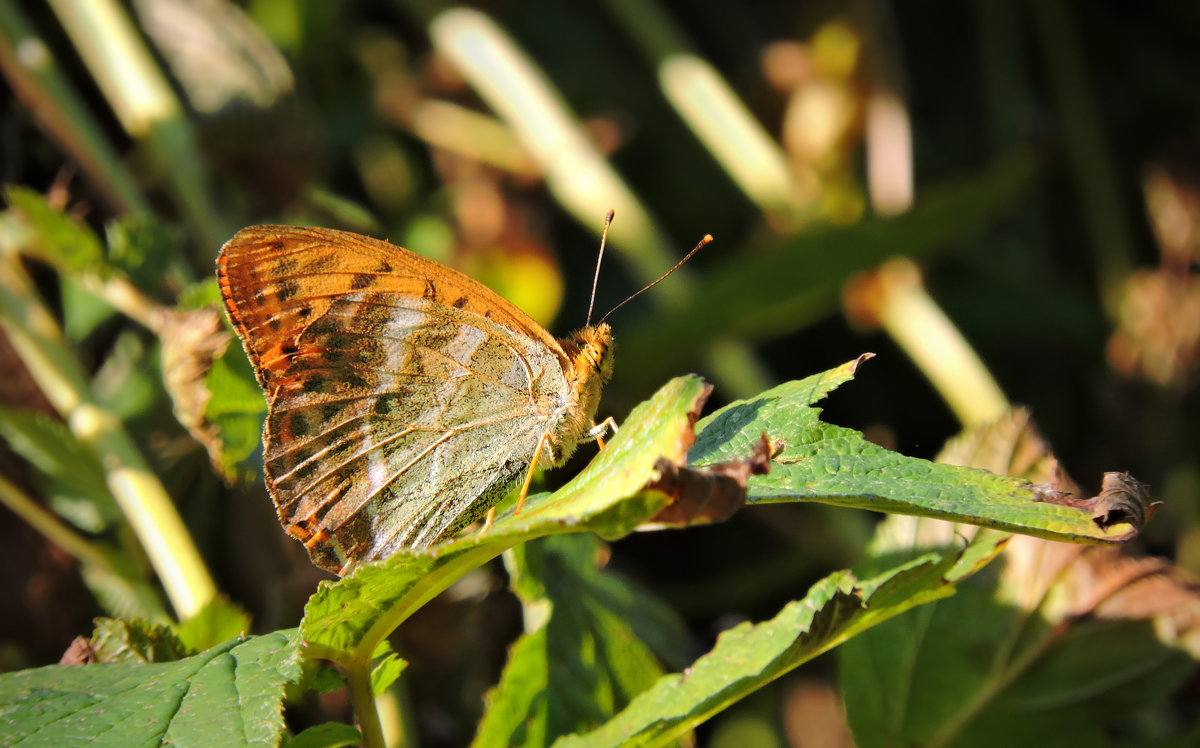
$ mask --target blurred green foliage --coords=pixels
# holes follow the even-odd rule
[[[894,330],[878,297],[853,292],[877,264],[898,253],[921,263],[923,286],[1011,401],[1027,404],[1065,470],[1093,491],[1105,470],[1131,470],[1164,503],[1136,546],[1173,564],[1183,590],[1200,570],[1200,413],[1195,384],[1200,354],[1200,200],[1199,13],[1187,4],[980,0],[963,3],[601,3],[590,7],[537,0],[488,6],[483,13],[427,2],[56,0],[44,4],[0,4],[0,108],[1,261],[20,251],[37,293],[61,325],[77,374],[98,405],[115,414],[165,488],[220,590],[246,607],[259,634],[293,627],[321,575],[279,528],[260,482],[259,426],[265,406],[238,345],[222,338],[211,271],[219,246],[239,226],[283,221],[369,232],[465,269],[520,303],[557,334],[583,324],[603,212],[614,206],[613,255],[602,267],[595,309],[602,314],[657,275],[706,232],[718,240],[675,276],[614,315],[618,361],[599,416],[623,416],[671,376],[694,370],[715,383],[718,405],[876,351],[856,384],[826,405],[825,421],[847,425],[904,454],[927,458],[971,419],[946,407],[937,376]],[[4,341],[0,474],[19,491],[36,494],[64,524],[5,522],[10,613],[0,624],[0,662],[6,670],[49,663],[99,614],[168,619],[154,576],[160,564],[112,502],[121,489],[95,479],[100,466],[54,414],[59,402]],[[691,660],[735,622],[769,619],[818,579],[879,552],[871,514],[797,504],[746,510],[721,527],[632,536],[613,546],[609,565],[684,613]],[[410,665],[391,692],[422,745],[466,744],[523,622],[496,564],[467,577],[404,624],[393,643]],[[841,676],[861,746],[884,734],[902,740],[971,738],[1004,720],[1016,697],[968,668],[995,698],[940,722],[948,701],[919,700],[908,723],[871,701],[861,681]],[[701,743],[751,721],[766,744],[805,744],[803,693],[833,687],[835,663],[825,657],[768,686],[774,708],[737,704],[701,730]],[[1170,683],[1131,719],[1089,737],[1128,744],[1198,734],[1194,660],[1169,659]],[[245,629],[245,615],[215,597],[191,616],[189,645],[201,650]],[[995,612],[996,580],[989,586],[925,613],[939,629],[972,628]],[[335,703],[298,700],[288,726],[324,746],[318,722],[348,719]],[[95,552],[81,574],[62,551],[82,532]],[[291,659],[254,642],[255,656],[292,677]],[[1108,635],[1133,648],[1148,640],[1142,622]],[[949,671],[956,652],[911,651]],[[819,713],[845,732],[836,699]],[[902,617],[884,635],[901,642]],[[1072,701],[1072,720],[1094,713]]]

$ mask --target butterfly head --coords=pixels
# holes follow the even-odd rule
[[[595,325],[588,325],[559,341],[569,362],[569,367],[564,367],[568,385],[571,390],[572,407],[564,412],[564,417],[551,436],[551,465],[562,465],[593,426],[603,387],[611,378],[613,370],[613,344],[611,326],[602,322]]]
[[[574,350],[569,351],[577,377],[598,378],[600,385],[606,383],[611,379],[613,371],[613,342],[611,326],[602,322],[595,325],[590,325],[572,333],[569,339]]]

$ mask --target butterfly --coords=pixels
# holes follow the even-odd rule
[[[602,387],[612,375],[612,330],[603,320],[558,340],[506,299],[464,274],[395,245],[353,233],[317,228],[263,225],[240,230],[220,251],[217,274],[224,305],[266,396],[268,408],[263,437],[266,484],[285,530],[304,544],[315,565],[341,574],[356,563],[387,557],[399,549],[427,547],[482,517],[526,471],[522,500],[534,468],[563,465],[579,443],[602,435],[606,426],[593,424]]]

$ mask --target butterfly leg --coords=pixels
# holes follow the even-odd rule
[[[541,452],[544,446],[548,445],[549,435],[544,434],[539,440],[528,469],[526,477],[520,492],[516,507],[514,511],[514,515],[519,514],[521,508],[529,490],[533,476],[538,464]]]
[[[600,449],[605,449],[604,435],[611,429],[614,436],[618,430],[618,426],[614,418],[610,416],[599,424],[594,424],[590,430],[586,433],[586,437],[596,440]]]

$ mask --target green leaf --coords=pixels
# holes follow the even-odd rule
[[[205,307],[220,307],[222,303],[219,287],[215,278],[209,277],[197,282],[190,284],[179,293],[176,299],[177,308],[189,310]]]
[[[344,723],[330,722],[308,728],[284,743],[284,748],[340,748],[344,746],[358,746],[362,744],[362,735],[356,727]]]
[[[173,744],[181,746],[277,746],[283,731],[282,701],[285,684],[295,681],[300,673],[299,639],[293,629],[256,637],[234,639],[210,650],[175,662],[146,664],[120,663],[75,667],[58,665],[0,675],[0,721],[5,725],[6,740],[22,744],[114,746]]]
[[[1072,545],[1019,536],[1011,538],[999,560],[958,588],[957,596],[912,611],[858,637],[839,650],[840,677],[849,719],[860,746],[922,745],[1107,744],[1124,732],[1140,744],[1164,744],[1175,720],[1162,713],[1169,694],[1197,667],[1200,593],[1162,560],[1124,556],[1121,548]],[[983,466],[1036,480],[1069,483],[1026,412],[1019,410],[949,441],[938,460]],[[892,516],[878,526],[867,564],[877,565],[934,548],[956,545],[978,528],[913,517]]]
[[[553,537],[516,547],[508,558],[514,587],[524,606],[527,631],[511,649],[509,659],[498,685],[487,695],[488,708],[474,741],[475,746],[546,745],[559,736],[593,728],[627,705],[632,697],[653,683],[662,671],[650,649],[637,634],[629,613],[639,607],[633,599],[646,596],[623,580],[600,569],[598,559],[603,549],[594,537],[577,535]],[[671,634],[683,638],[682,625],[673,621]]]
[[[99,404],[123,419],[133,419],[144,415],[164,397],[157,347],[148,347],[140,334],[132,330],[125,330],[117,338],[110,351],[92,380],[92,389]]]
[[[422,551],[403,551],[384,561],[360,566],[337,583],[323,583],[309,601],[301,627],[310,655],[340,661],[364,661],[390,632],[418,608],[464,574],[519,543],[551,534],[592,531],[607,537],[619,537],[654,515],[669,500],[663,493],[639,490],[656,476],[654,465],[661,457],[682,462],[690,436],[691,422],[708,388],[697,376],[674,379],[647,401],[635,408],[618,433],[583,472],[554,494],[530,495],[520,515],[502,511],[487,532],[468,535]]]
[[[172,265],[174,260],[184,256],[184,233],[176,226],[170,225],[149,214],[129,214],[118,217],[106,226],[107,260],[124,273],[141,289],[163,292],[172,276]]]
[[[5,197],[10,206],[20,211],[34,235],[25,245],[32,248],[63,271],[74,274],[85,273],[104,273],[107,269],[100,240],[86,224],[51,205],[43,195],[27,187],[9,186],[5,191]]]
[[[189,648],[169,626],[151,623],[140,619],[123,620],[119,619],[103,618],[96,620],[90,643],[97,663],[160,663],[177,661],[195,651]]]
[[[80,570],[84,581],[104,610],[111,616],[123,619],[139,618],[155,623],[167,624],[171,621],[162,599],[161,588],[141,577],[137,569],[131,568],[133,564],[123,557],[114,553],[109,555],[116,570],[106,569],[94,564],[84,564]]]
[[[778,677],[866,629],[915,606],[950,594],[956,577],[995,550],[999,539],[969,557],[962,552],[926,554],[870,579],[860,580],[848,571],[837,572],[814,585],[803,599],[788,604],[773,620],[754,625],[745,623],[722,633],[714,649],[693,663],[684,673],[665,676],[608,723],[593,732],[561,739],[554,744],[563,748],[570,746],[659,746],[691,730],[721,710]]]
[[[81,341],[101,324],[113,316],[117,311],[103,298],[72,277],[64,275],[60,277],[63,317],[63,331],[68,340],[76,343]]]
[[[196,613],[179,624],[176,629],[182,641],[195,651],[205,650],[217,644],[245,634],[250,628],[250,616],[239,606],[220,596],[207,603]]]
[[[390,652],[373,665],[371,676],[372,691],[377,697],[385,692],[400,675],[406,667],[408,663],[393,652]]]
[[[689,454],[689,465],[703,466],[746,453],[751,443],[765,433],[777,447],[769,474],[750,478],[748,503],[812,501],[834,505],[947,519],[1052,539],[1076,542],[1116,542],[1129,538],[1136,530],[1125,522],[1104,528],[1093,522],[1091,513],[1079,508],[1037,500],[1033,484],[1024,479],[907,457],[867,442],[859,432],[821,422],[819,409],[810,407],[839,385],[852,378],[863,357],[835,369],[777,387],[750,399],[732,403],[697,423],[697,440]]]
[[[233,345],[224,355],[214,360],[206,378],[206,385],[211,395],[205,406],[205,419],[217,426],[221,441],[220,460],[221,471],[225,476],[245,478],[261,474],[261,444],[263,423],[266,413],[265,401],[244,355]]]
[[[102,532],[123,516],[108,488],[104,471],[95,453],[80,443],[64,423],[50,415],[0,406],[0,434],[14,451],[37,469],[44,479],[42,489],[55,511],[78,528],[93,533]]]

